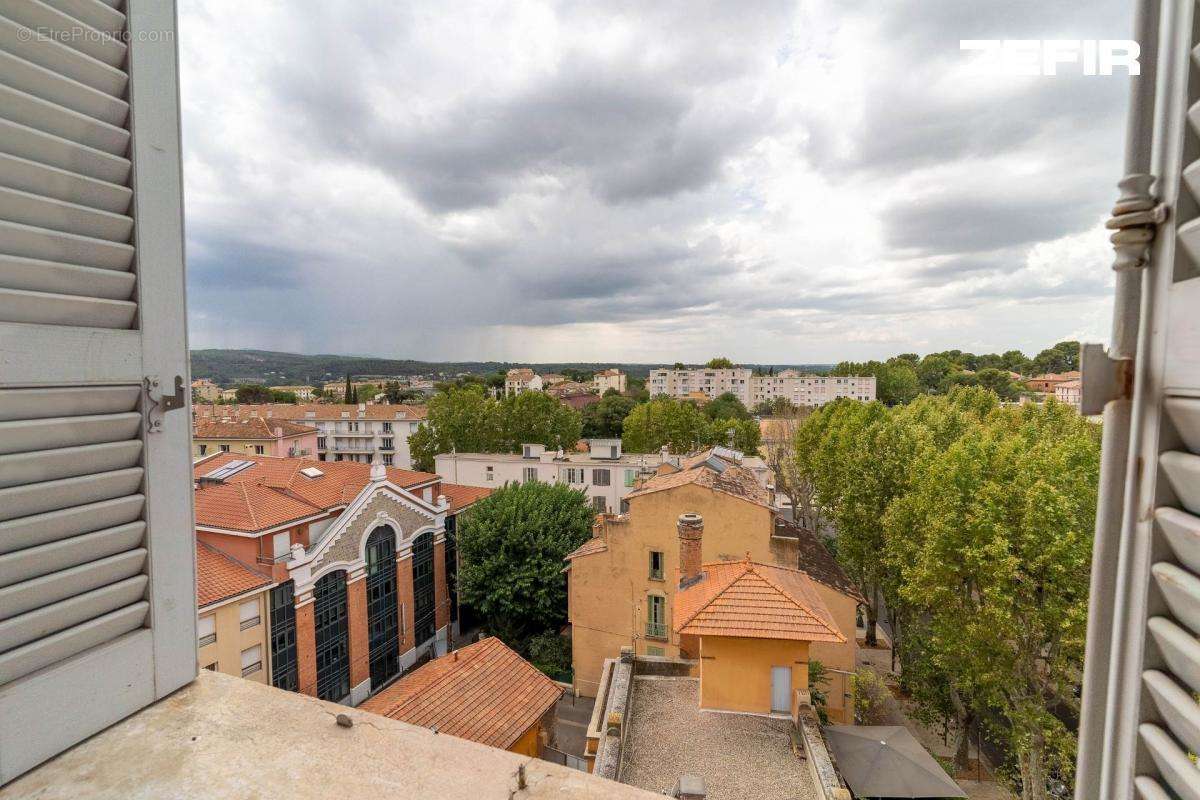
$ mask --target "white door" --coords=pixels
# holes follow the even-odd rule
[[[792,689],[792,672],[789,666],[772,666],[772,695],[771,708],[772,712],[790,713],[790,700]]]

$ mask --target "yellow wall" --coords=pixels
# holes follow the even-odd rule
[[[693,484],[630,498],[629,520],[608,522],[608,551],[572,560],[569,577],[569,615],[572,626],[573,661],[576,691],[582,696],[595,697],[604,658],[617,658],[621,646],[634,646],[636,654],[645,655],[648,647],[661,648],[665,657],[679,657],[678,638],[670,629],[674,592],[678,582],[678,542],[676,525],[679,514],[692,511],[704,517],[703,561],[738,560],[749,552],[752,559],[771,564],[770,545],[773,518],[768,508]],[[647,595],[655,592],[666,597],[667,640],[647,639]],[[649,579],[649,555],[652,550],[663,551],[663,580]]]
[[[791,709],[791,695],[795,690],[807,688],[808,643],[799,641],[707,636],[702,636],[700,645],[701,655],[700,675],[701,685],[700,707],[707,709],[771,714],[771,682],[772,666],[789,666],[792,671],[792,682],[787,711]]]
[[[542,727],[540,720],[528,729],[521,737],[521,738],[507,749],[511,752],[535,758],[539,756],[540,752],[539,746],[540,744],[539,737]]]
[[[848,640],[843,644],[816,642],[809,645],[809,659],[820,661],[827,669],[827,680],[821,687],[827,694],[827,712],[831,722],[853,724],[853,704],[850,696],[850,675],[855,669],[857,646],[855,638],[857,605],[856,600],[814,580],[813,584],[829,610],[838,629]]]
[[[201,670],[215,664],[217,672],[242,677],[241,652],[257,644],[262,646],[262,668],[244,678],[261,683],[269,683],[269,655],[267,601],[266,591],[238,598],[223,605],[200,609],[199,618],[215,617],[216,642],[198,649],[198,663]],[[241,631],[239,609],[242,603],[249,599],[256,599],[259,605],[259,624]]]
[[[263,448],[263,455],[272,455],[275,448],[275,442],[262,440],[252,441],[228,439],[206,439],[201,442],[193,440],[193,458],[199,458],[223,451],[221,446],[228,446],[231,453],[240,454],[256,454],[256,445]],[[205,449],[204,453],[200,453],[202,444]]]

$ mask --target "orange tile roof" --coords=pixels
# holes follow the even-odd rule
[[[364,702],[359,708],[405,722],[503,749],[510,747],[553,707],[564,690],[496,638],[489,637],[426,664]]]
[[[193,439],[227,439],[272,440],[276,438],[275,430],[279,430],[282,437],[287,438],[316,433],[316,428],[298,424],[282,418],[267,420],[261,417],[250,417],[237,420],[199,420],[194,425]]]
[[[601,552],[607,551],[607,541],[601,536],[594,536],[575,550],[564,557],[564,560],[571,560],[575,558]]]
[[[732,495],[756,504],[769,507],[769,494],[759,483],[753,473],[741,465],[724,460],[717,456],[711,456],[726,465],[722,471],[714,469],[703,454],[685,463],[684,468],[676,471],[655,474],[626,496],[629,499],[654,492],[667,490],[690,484],[694,484]]]
[[[272,580],[204,542],[196,541],[197,582],[197,603],[200,608],[270,585]]]
[[[688,634],[794,640],[816,642],[845,642],[845,637],[840,632],[808,576],[802,571],[752,562],[747,559],[739,562],[717,562],[704,564],[700,580],[678,591],[673,616],[673,628],[677,633]]]
[[[446,497],[450,504],[449,513],[454,514],[463,510],[479,500],[490,495],[494,491],[490,488],[466,486],[442,482],[440,486],[440,493]]]
[[[198,484],[195,494],[196,525],[248,532],[261,531],[349,504],[370,481],[371,465],[358,462],[328,462],[302,458],[291,458],[229,453],[221,453],[194,463],[194,477],[198,479],[235,460],[250,461],[250,466],[229,476],[219,485]],[[438,475],[388,467],[387,474],[389,481],[403,488],[412,488],[437,481]],[[300,470],[311,467],[321,470],[322,476],[307,477]]]

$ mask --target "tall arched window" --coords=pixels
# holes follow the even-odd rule
[[[317,697],[338,702],[350,694],[346,575],[345,571],[337,571],[324,576],[318,580],[314,588],[314,612],[317,679]]]
[[[412,558],[414,601],[414,644],[420,646],[434,637],[436,631],[435,622],[435,601],[433,551],[433,532],[426,532],[414,538],[412,546]]]
[[[386,525],[375,529],[368,538],[366,548],[367,575],[366,580],[371,686],[374,691],[399,673],[399,621],[396,578],[395,533],[392,527]]]

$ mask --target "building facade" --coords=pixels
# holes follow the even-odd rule
[[[700,392],[710,400],[726,393],[731,393],[745,404],[749,403],[750,391],[750,381],[754,372],[746,368],[719,368],[667,369],[650,370],[646,386],[651,396],[665,395],[681,399],[686,397],[693,392]]]
[[[289,385],[285,386],[276,386],[270,387],[273,391],[293,393],[299,402],[311,402],[314,398],[314,387],[307,385]]]
[[[1064,381],[1056,385],[1054,389],[1054,397],[1060,402],[1071,406],[1077,410],[1080,410],[1082,399],[1082,383],[1080,379],[1075,379]]]
[[[531,368],[515,368],[507,371],[505,382],[505,396],[511,396],[527,391],[540,391],[545,387],[542,377],[536,374]]]
[[[207,379],[197,379],[191,382],[192,397],[194,401],[211,403],[221,398],[222,390],[219,386]]]
[[[614,368],[610,368],[598,372],[593,376],[592,383],[592,387],[596,394],[602,395],[607,391],[611,389],[623,394],[627,391],[627,376],[619,370]]]
[[[195,464],[196,539],[270,578],[268,641],[271,685],[355,706],[426,655],[443,655],[453,634],[447,576],[454,553],[447,554],[445,530],[450,503],[442,494],[439,476],[371,465],[221,454]]]
[[[272,579],[206,543],[196,542],[197,584],[197,646],[199,667],[245,678],[260,683],[269,683],[270,662],[268,602]]]
[[[586,492],[593,509],[598,513],[615,513],[621,509],[624,500],[642,478],[647,477],[670,456],[663,453],[649,454],[623,454],[620,439],[589,439],[587,452],[553,452],[538,444],[522,445],[522,453],[460,453],[438,454],[435,459],[435,470],[450,482],[475,487],[498,488],[508,483],[523,483],[534,481],[563,483]]]
[[[317,451],[318,432],[316,428],[299,424],[283,419],[266,420],[257,416],[238,420],[200,420],[193,424],[193,459],[219,452],[225,452],[282,457],[313,457]]]
[[[657,369],[650,372],[647,388],[652,396],[663,395],[684,399],[700,396],[710,400],[727,393],[732,394],[749,408],[766,401],[783,398],[802,406],[820,406],[839,398],[869,401],[876,399],[876,379],[872,376],[836,376],[802,375],[794,370],[786,370],[777,375],[755,375],[752,370],[744,368],[698,368],[694,369]]]

